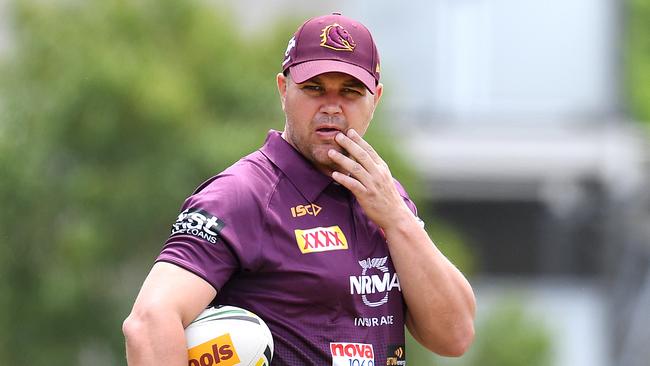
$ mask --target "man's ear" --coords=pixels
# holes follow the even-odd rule
[[[277,86],[280,98],[283,111],[285,110],[285,102],[287,89],[287,85],[288,81],[286,76],[282,73],[278,73],[276,77]]]
[[[375,109],[378,104],[380,100],[383,93],[383,85],[382,83],[378,83],[374,96],[374,101]]]

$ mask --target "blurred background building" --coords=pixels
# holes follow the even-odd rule
[[[354,2],[332,1],[313,3],[281,0],[274,9],[256,9],[252,1],[239,2],[235,9],[249,27],[265,23],[269,11],[285,13],[288,8],[310,15],[337,10],[364,21],[373,31],[381,53],[387,115],[396,142],[425,179],[424,196],[434,214],[462,232],[477,261],[477,272],[473,279],[481,312],[514,290],[523,299],[527,308],[546,325],[553,339],[552,354],[553,365],[646,365],[650,357],[650,255],[647,138],[629,116],[624,102],[622,40],[625,23],[623,3],[615,0],[590,0],[530,2],[511,0],[442,0],[377,3],[371,0]]]

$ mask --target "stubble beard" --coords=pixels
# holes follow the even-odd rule
[[[293,134],[287,134],[287,138],[290,142],[307,160],[311,162],[317,170],[329,176],[333,171],[340,170],[338,166],[331,159],[328,155],[328,150],[333,149],[347,156],[347,152],[345,151],[332,139],[330,143],[312,143],[309,138],[309,136],[303,139]]]
[[[340,167],[332,161],[328,154],[328,150],[332,149],[348,156],[348,152],[341,147],[333,138],[330,140],[323,140],[315,135],[314,128],[319,125],[325,123],[337,126],[343,130],[347,128],[347,123],[342,116],[334,116],[320,115],[311,120],[307,135],[300,134],[298,129],[290,129],[286,135],[289,142],[295,148],[318,170],[324,174],[330,176],[333,171],[340,171]],[[287,125],[298,125],[295,123],[289,123],[291,115],[287,115]]]

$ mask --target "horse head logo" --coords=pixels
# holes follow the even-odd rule
[[[343,27],[336,23],[334,23],[325,27],[322,31],[321,36],[321,41],[320,45],[334,50],[341,51],[353,51],[356,45],[350,34],[346,31]]]

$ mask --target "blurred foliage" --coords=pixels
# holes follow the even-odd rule
[[[422,354],[409,355],[409,362],[413,356],[418,357],[417,365],[456,366],[546,366],[551,365],[552,347],[551,334],[544,324],[536,319],[530,314],[526,313],[524,304],[514,295],[510,295],[499,301],[484,312],[480,312],[476,327],[476,339],[469,352],[459,358],[447,358],[429,355],[428,358]]]
[[[274,83],[288,38],[302,19],[279,22],[278,26],[245,36],[239,32],[230,13],[208,1],[136,0],[66,0],[62,1],[14,0],[7,20],[11,23],[10,48],[0,61],[0,310],[0,364],[95,365],[123,364],[123,341],[120,325],[128,313],[140,285],[162,245],[184,198],[202,181],[262,145],[267,129],[282,129],[284,123]],[[394,147],[393,138],[382,130],[381,106],[367,136],[417,203],[423,186]],[[462,244],[464,239],[443,223],[429,217],[423,204],[420,212],[439,247],[465,272],[472,272],[472,259]]]
[[[284,123],[275,89],[275,78],[293,23],[289,28],[247,39],[237,33],[229,14],[212,6],[206,1],[51,1],[13,1],[11,47],[0,68],[1,117],[0,124],[0,306],[0,365],[31,364],[68,365],[79,363],[85,349],[102,350],[93,364],[119,364],[124,352],[120,325],[129,310],[138,289],[161,246],[184,198],[202,181],[261,145],[269,128],[281,129]]]
[[[551,337],[544,324],[536,320],[524,311],[524,305],[513,299],[507,298],[495,306],[494,310],[478,325],[479,331],[472,351],[469,355],[469,365],[476,366],[517,366],[521,365],[536,366],[546,366],[550,364],[551,348]]]
[[[650,127],[650,25],[650,0],[627,0],[626,19],[627,20],[625,58],[627,98],[633,117],[643,122],[646,126]]]
[[[425,223],[425,227],[432,237],[435,244],[439,249],[443,253],[467,276],[473,276],[476,272],[476,261],[469,248],[468,243],[468,239],[460,231],[450,224],[437,218],[429,217],[424,217]]]
[[[238,33],[229,13],[206,1],[72,1],[50,2],[27,0],[11,2],[11,48],[0,64],[0,292],[0,364],[97,365],[123,363],[123,342],[120,326],[185,197],[202,181],[261,145],[269,128],[281,129],[284,125],[274,81],[288,38],[300,21],[285,22],[268,32],[246,36]],[[369,135],[406,187],[417,187],[416,178],[400,160],[387,137],[374,127]]]

